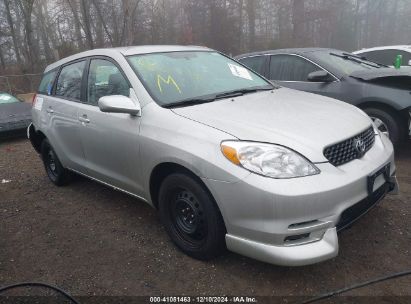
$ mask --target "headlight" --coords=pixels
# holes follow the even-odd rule
[[[242,167],[252,172],[265,176],[273,178],[281,179],[301,177],[319,174],[320,170],[314,166],[311,162],[301,155],[292,150],[279,145],[242,141],[225,141],[221,143],[221,149],[226,158],[233,163]]]

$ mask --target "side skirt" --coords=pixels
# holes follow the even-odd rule
[[[90,176],[73,169],[69,168],[66,169],[69,170],[75,173],[85,177],[89,179],[97,182],[104,185],[109,187],[117,191],[119,191],[131,196],[139,199],[145,202],[151,206],[153,207],[152,204],[150,204],[148,200],[138,195],[134,194],[130,192],[120,188],[112,185]]]

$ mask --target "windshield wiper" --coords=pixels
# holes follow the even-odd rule
[[[216,99],[228,98],[233,97],[241,96],[245,94],[254,93],[259,91],[263,91],[272,90],[276,88],[274,87],[268,86],[270,87],[255,87],[244,89],[235,90],[222,93],[216,95]]]
[[[188,106],[206,103],[215,101],[215,100],[233,97],[241,96],[245,94],[258,92],[259,91],[263,91],[276,89],[277,87],[266,86],[268,87],[255,87],[244,89],[235,90],[221,93],[214,95],[210,95],[202,97],[196,98],[187,99],[163,105],[161,107],[167,108],[171,108]]]
[[[171,108],[188,106],[206,103],[216,100],[216,98],[214,95],[213,97],[203,98],[196,98],[188,99],[163,105],[162,106],[162,107],[167,108]]]
[[[366,60],[358,56],[352,54],[346,53],[338,54],[334,53],[330,53],[330,55],[338,57],[355,62],[360,64],[364,64],[375,68],[378,68],[383,65],[381,65],[377,63],[371,62],[373,61]]]
[[[354,54],[346,53],[341,53],[344,55],[349,56],[351,57],[360,59],[360,60],[375,64],[381,67],[390,67],[384,64],[382,64],[378,62],[371,60],[364,56],[359,56]]]

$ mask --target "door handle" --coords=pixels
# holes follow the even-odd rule
[[[54,112],[54,111],[51,107],[46,110],[48,112],[46,113],[53,114]]]
[[[78,119],[80,122],[85,123],[90,123],[90,121],[87,117],[87,115],[82,115],[84,116],[80,116]]]

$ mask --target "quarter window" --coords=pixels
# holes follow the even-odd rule
[[[57,71],[55,69],[54,71],[50,71],[44,74],[39,86],[38,93],[42,94],[49,95],[51,94],[52,88]]]
[[[63,67],[58,78],[55,95],[64,97],[68,99],[77,100],[79,101],[81,96],[81,87],[82,77],[85,65],[85,61],[80,61]]]
[[[255,56],[253,57],[249,57],[240,59],[239,61],[254,71],[262,75],[264,74],[264,70],[265,56]]]
[[[123,75],[117,66],[108,60],[100,59],[92,59],[91,61],[89,73],[88,78],[88,102],[92,104],[97,105],[99,98],[104,96],[117,95],[129,96],[129,91],[130,87],[128,83]]]
[[[271,80],[284,81],[308,81],[308,75],[312,72],[316,71],[321,70],[319,67],[302,58],[298,56],[290,55],[271,55],[269,76]]]

